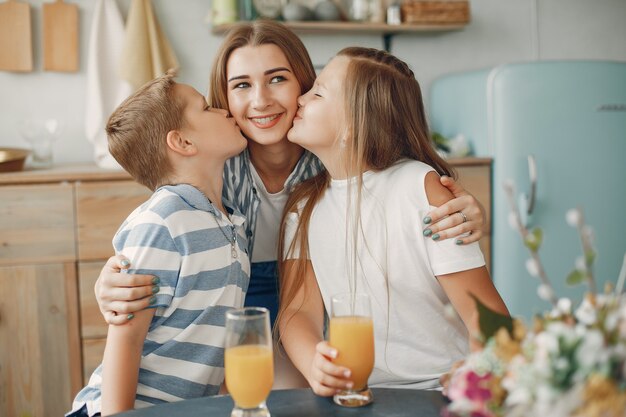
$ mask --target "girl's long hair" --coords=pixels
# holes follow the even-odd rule
[[[355,206],[357,210],[349,212],[346,217],[353,226],[352,241],[352,273],[356,272],[357,255],[356,250],[357,230],[360,226],[360,206],[363,181],[361,174],[367,170],[380,171],[388,168],[404,158],[421,161],[431,166],[441,175],[456,176],[450,165],[437,154],[431,141],[419,85],[408,65],[391,54],[377,49],[358,47],[347,47],[336,55],[349,58],[346,77],[343,83],[344,111],[348,136],[344,151],[347,173],[358,173],[356,180],[357,193],[354,205],[349,202],[348,207]],[[292,191],[286,204],[280,229],[279,242],[280,300],[279,319],[283,319],[286,310],[304,284],[304,275],[308,258],[308,232],[312,211],[330,184],[330,175],[325,171],[317,176],[301,183]],[[295,237],[286,252],[299,248],[299,255],[295,262],[289,283],[283,275],[285,246],[284,237],[286,216],[293,211],[300,214]]]

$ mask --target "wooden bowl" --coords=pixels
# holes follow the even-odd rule
[[[26,157],[30,154],[30,150],[18,148],[6,148],[0,147],[0,172],[10,172],[19,171],[23,169]]]

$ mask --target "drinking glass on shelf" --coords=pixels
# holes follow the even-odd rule
[[[348,407],[358,407],[366,405],[373,401],[373,394],[366,384],[374,366],[374,340],[373,323],[369,296],[364,293],[342,293],[331,297],[331,316],[329,330],[329,344],[337,350],[338,354],[333,363],[350,369],[353,389],[342,391],[334,395],[333,399],[336,404]]]
[[[47,119],[25,119],[21,120],[16,124],[20,135],[31,145],[32,153],[31,165],[35,168],[48,168],[52,166],[53,160],[53,152],[52,145],[59,137],[63,129],[63,124],[60,120],[53,118]]]
[[[273,366],[272,340],[269,323],[269,313],[267,309],[258,307],[239,308],[226,312],[225,375],[226,386],[235,403],[230,417],[271,417],[265,402],[272,388],[274,371]]]

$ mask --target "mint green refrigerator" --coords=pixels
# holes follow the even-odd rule
[[[527,228],[542,227],[545,239],[539,253],[545,268],[558,296],[573,297],[576,302],[582,297],[584,286],[570,287],[564,282],[582,251],[576,230],[567,224],[565,216],[568,209],[578,207],[583,210],[586,221],[592,228],[597,255],[593,271],[601,290],[606,281],[616,282],[626,249],[626,63],[594,61],[546,61],[540,62],[508,64],[480,71],[450,74],[434,81],[430,92],[429,109],[431,128],[447,137],[462,133],[470,140],[476,156],[493,157],[493,245],[492,278],[513,314],[527,317],[548,308],[549,304],[537,296],[538,279],[530,276],[525,267],[529,255],[517,232],[510,227],[508,221],[509,207],[502,184],[507,179],[513,180],[517,187],[516,198],[523,210]]]

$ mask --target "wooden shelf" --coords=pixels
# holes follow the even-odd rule
[[[338,22],[302,21],[304,22],[283,22],[286,26],[299,33],[316,34],[355,33],[363,34],[366,33],[383,35],[403,33],[418,33],[441,32],[454,31],[463,29],[466,25],[465,23],[451,24],[412,24],[390,25],[383,23]],[[237,23],[229,23],[213,26],[212,33],[217,34],[223,34]]]

